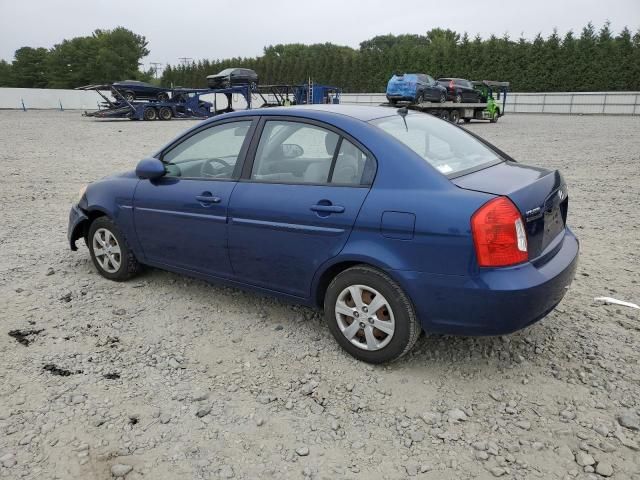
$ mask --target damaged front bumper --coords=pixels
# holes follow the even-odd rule
[[[71,250],[75,251],[77,250],[76,241],[80,238],[84,236],[84,222],[88,222],[88,218],[84,211],[77,204],[72,206],[69,215],[69,219],[67,236]]]

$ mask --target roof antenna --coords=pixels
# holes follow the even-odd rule
[[[405,106],[398,109],[397,112],[402,118],[407,132],[408,132],[408,127],[406,119],[406,117],[408,113],[408,108]]]

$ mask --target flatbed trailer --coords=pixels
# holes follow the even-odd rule
[[[249,86],[236,86],[218,89],[201,89],[179,88],[171,90],[171,98],[164,100],[129,101],[116,89],[110,85],[89,85],[78,89],[96,91],[104,100],[97,111],[84,111],[83,116],[98,118],[141,120],[170,120],[174,118],[182,118],[203,119],[234,110],[231,106],[232,94],[240,94],[246,99],[247,109],[251,108],[251,92]],[[218,108],[217,101],[217,94],[224,94],[228,103],[224,108]],[[214,95],[213,102],[202,99],[208,95]],[[109,91],[115,100],[112,100],[102,92]]]
[[[478,103],[432,102],[406,102],[398,101],[393,104],[389,103],[383,103],[382,106],[405,107],[409,109],[431,114],[438,117],[456,124],[461,120],[468,124],[471,120],[487,120],[492,123],[496,123],[500,117],[504,115],[506,104],[507,93],[509,86],[509,82],[484,81],[472,82],[476,88],[482,91],[482,96],[486,101]]]

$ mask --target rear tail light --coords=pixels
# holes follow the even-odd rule
[[[452,79],[449,83],[449,89],[452,91],[456,90],[455,89],[454,81]]]
[[[471,221],[471,228],[479,267],[500,267],[512,265],[528,261],[527,239],[523,221],[520,213],[513,203],[506,197],[498,197],[488,202],[473,214]]]

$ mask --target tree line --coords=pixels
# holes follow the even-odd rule
[[[590,23],[577,35],[570,31],[561,36],[555,31],[545,38],[539,34],[532,40],[521,38],[514,40],[507,35],[500,37],[493,35],[486,40],[477,35],[473,38],[448,29],[432,29],[424,35],[382,35],[363,42],[357,49],[327,43],[313,45],[291,44],[266,47],[262,56],[251,58],[232,58],[221,60],[204,60],[185,65],[168,65],[161,76],[165,85],[205,87],[205,76],[230,67],[246,67],[257,71],[263,84],[306,82],[310,78],[319,83],[342,87],[344,92],[384,92],[389,77],[395,72],[426,72],[435,77],[459,77],[474,80],[495,80],[511,82],[511,90],[520,92],[640,90],[640,29],[633,34],[627,27],[615,34],[607,22],[598,30]]]
[[[124,27],[118,27],[112,30],[96,30],[89,36],[76,37],[69,40],[64,40],[50,49],[42,48],[23,47],[16,50],[13,62],[0,61],[0,87],[39,88],[73,88],[90,84],[105,83],[125,79],[151,79],[151,72],[139,72],[139,61],[149,54],[145,37],[134,33]]]
[[[512,90],[521,92],[552,91],[601,91],[640,90],[640,29],[634,33],[626,27],[619,32],[613,32],[608,22],[597,30],[590,22],[577,34],[570,31],[561,36],[556,30],[546,38],[539,34],[533,39],[490,36],[486,39],[437,27],[423,34],[383,35],[361,42],[358,49],[328,43],[311,45],[297,44],[266,46],[259,57],[204,60],[180,65],[167,65],[159,82],[166,86],[206,87],[206,76],[230,67],[245,67],[257,71],[262,84],[296,84],[312,80],[318,83],[342,87],[344,92],[383,92],[390,76],[395,72],[424,72],[436,77],[459,77],[474,80],[498,80],[511,82]],[[127,79],[152,80],[152,71],[139,72],[139,61],[149,53],[146,38],[121,27],[111,30],[97,30],[90,36],[66,40],[50,49],[24,47],[18,50],[12,63],[0,62],[0,86],[70,88],[93,83],[104,83]]]

